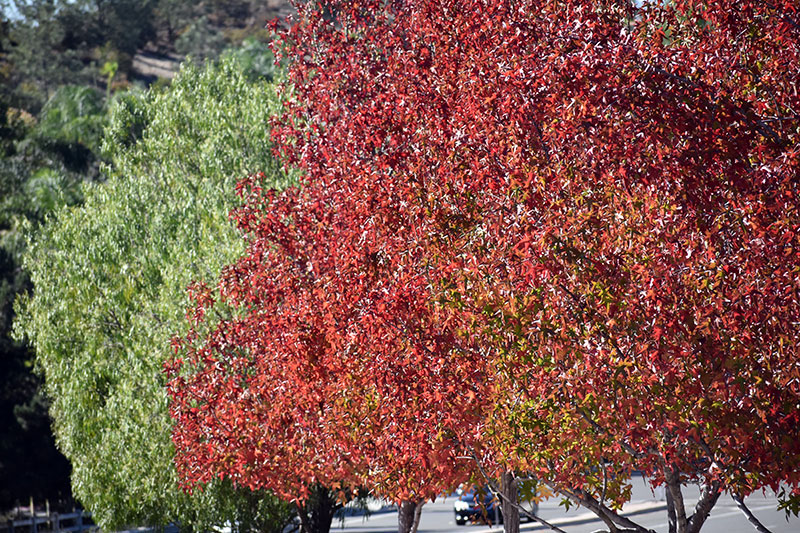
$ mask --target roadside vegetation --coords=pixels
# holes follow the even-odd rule
[[[652,533],[624,513],[634,471],[665,491],[669,533],[699,533],[722,496],[730,497],[757,531],[769,533],[744,501],[754,491],[772,491],[786,515],[800,513],[800,345],[800,20],[794,2],[670,0],[662,2],[459,0],[337,0],[298,2],[290,24],[264,22],[292,10],[280,1],[0,1],[0,151],[0,421],[11,430],[0,433],[0,506],[46,500],[56,506],[85,505],[104,529],[173,524],[192,530],[327,533],[339,508],[377,498],[397,504],[399,533],[415,533],[424,503],[464,483],[499,497],[506,533],[519,533],[520,514],[560,532],[520,502],[555,496],[593,512],[610,533]],[[688,484],[700,487],[697,500],[684,500]]]
[[[51,379],[49,395],[44,389],[46,349],[37,364],[33,345],[11,337],[14,299],[32,294],[31,272],[58,265],[57,254],[41,252],[29,269],[23,268],[23,257],[37,253],[28,247],[44,224],[48,232],[88,229],[65,223],[70,216],[76,221],[88,202],[97,207],[100,196],[156,185],[155,170],[175,180],[211,180],[218,225],[224,222],[237,175],[268,167],[267,123],[274,106],[271,85],[276,70],[264,27],[267,18],[286,11],[287,5],[251,2],[127,1],[102,2],[37,0],[0,2],[0,287],[0,510],[48,504],[54,510],[90,505],[102,524],[173,521],[184,497],[165,482],[170,479],[168,422],[164,402],[143,395],[158,378],[159,360],[153,359],[118,375],[138,384],[131,392],[146,410],[141,428],[130,420],[117,426],[140,432],[139,470],[111,467],[99,451],[136,455],[134,440],[118,435],[112,448],[107,417],[98,412],[81,416],[77,427],[55,413],[68,402],[91,411],[98,405],[80,404],[77,395],[86,394],[104,405],[126,408],[91,388],[79,390],[85,383],[69,383],[70,399],[57,388],[62,381]],[[222,512],[228,521],[238,507],[254,524],[264,517],[259,497],[243,506],[232,488],[221,486],[217,496],[223,501],[204,516],[199,503],[179,517],[183,522],[217,520]],[[93,296],[87,279],[72,279],[74,291],[88,301]],[[104,354],[121,366],[124,349]],[[159,358],[157,349],[140,347],[138,355]],[[80,445],[71,439],[92,423],[96,431],[82,434]],[[102,469],[105,463],[107,476],[82,474],[88,468]],[[185,57],[193,62],[172,84]],[[156,73],[147,67],[153,60],[166,67]],[[156,331],[136,330],[150,339],[159,338]],[[79,313],[59,325],[75,326]],[[236,156],[232,148],[247,148],[246,155]],[[131,271],[125,279],[132,284],[139,273]],[[203,175],[191,174],[198,164],[203,167]],[[251,127],[245,140],[242,123]],[[88,219],[100,221],[100,210]],[[59,434],[57,448],[51,427]],[[155,373],[143,377],[144,367]],[[113,503],[100,506],[102,497]]]

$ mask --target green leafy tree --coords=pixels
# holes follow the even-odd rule
[[[136,0],[9,0],[0,2],[0,7],[17,15],[7,23],[7,37],[3,46],[7,51],[10,81],[14,89],[15,99],[21,107],[35,111],[61,86],[71,84],[98,85],[103,78],[101,70],[105,62],[118,61],[120,70],[129,71],[132,56],[154,36],[156,31],[153,25],[153,2]]]
[[[289,508],[264,492],[254,493],[222,483],[211,483],[205,490],[187,494],[178,489],[162,363],[170,353],[170,335],[180,329],[188,301],[185,290],[192,280],[213,280],[242,250],[227,214],[236,203],[233,194],[235,181],[253,171],[265,171],[274,187],[284,187],[288,181],[270,152],[269,119],[281,103],[275,89],[265,81],[249,82],[233,59],[202,69],[188,64],[165,92],[130,93],[115,102],[104,142],[107,182],[86,187],[83,206],[62,210],[39,231],[24,261],[34,284],[33,294],[18,301],[18,335],[27,337],[37,349],[37,368],[44,375],[58,444],[73,465],[72,490],[105,529],[131,524],[163,524],[174,521],[197,528],[230,521],[242,529],[281,530],[290,516]]]

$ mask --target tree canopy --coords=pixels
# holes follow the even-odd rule
[[[399,480],[389,491],[402,496],[415,479],[405,460],[430,461],[442,480],[464,454],[491,470],[529,475],[594,512],[611,528],[644,529],[616,512],[628,496],[627,473],[641,469],[655,485],[667,486],[670,531],[699,531],[721,494],[730,493],[753,523],[742,497],[762,488],[783,490],[784,505],[795,510],[800,487],[800,362],[796,340],[800,338],[798,169],[800,25],[793,2],[487,2],[375,1],[308,3],[284,35],[295,99],[276,131],[280,150],[305,172],[301,188],[276,191],[254,178],[239,185],[245,202],[236,219],[248,236],[247,254],[222,274],[220,300],[241,308],[241,316],[192,333],[171,368],[176,442],[182,476],[191,484],[219,474],[255,486],[281,486],[302,496],[307,480],[286,479],[283,464],[320,464],[319,475],[363,473]],[[218,305],[214,290],[200,287],[195,315],[201,320]],[[386,439],[396,448],[395,470],[369,449]],[[681,486],[701,484],[702,495],[694,511],[684,507]],[[295,448],[279,448],[262,426],[278,432]],[[277,391],[283,400],[274,412],[264,400]]]
[[[42,504],[49,499],[51,509],[64,510],[73,508],[69,488],[69,466],[52,442],[45,394],[39,388],[42,377],[33,375],[33,351],[27,343],[11,340],[12,304],[17,294],[30,290],[29,279],[21,264],[27,237],[49,213],[63,205],[82,202],[79,184],[84,181],[104,179],[100,171],[102,133],[109,117],[110,102],[121,94],[154,83],[163,88],[169,81],[156,75],[171,77],[179,62],[178,48],[198,61],[213,60],[221,50],[238,56],[249,76],[272,75],[272,55],[265,49],[263,21],[288,7],[284,2],[259,3],[248,0],[195,2],[187,0],[108,1],[80,0],[0,0],[0,360],[0,435],[0,511],[11,509],[15,502],[27,502],[30,497]],[[203,25],[192,24],[203,16]]]
[[[282,529],[287,510],[268,495],[236,490],[222,482],[190,496],[179,490],[175,473],[162,365],[170,351],[170,338],[182,322],[187,301],[185,290],[191,280],[214,279],[223,265],[234,260],[243,249],[227,216],[234,204],[233,187],[236,180],[256,170],[266,172],[271,185],[283,188],[289,181],[273,158],[269,137],[269,119],[281,106],[276,89],[264,79],[248,80],[234,59],[201,69],[188,63],[168,89],[126,94],[116,100],[104,138],[106,182],[85,186],[83,205],[62,209],[37,232],[24,260],[35,289],[18,303],[17,331],[31,341],[37,351],[36,366],[45,378],[58,445],[71,462],[74,495],[91,510],[96,521],[104,528],[133,524],[163,524],[173,521],[197,527],[236,521],[241,528]]]

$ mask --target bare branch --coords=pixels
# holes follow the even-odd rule
[[[521,513],[529,518],[538,522],[548,528],[559,533],[566,533],[565,531],[541,518],[536,514],[530,512],[516,502],[512,502],[506,498],[505,494],[501,491],[487,474],[482,465],[474,450],[470,449],[470,453],[472,458],[475,462],[479,470],[494,494],[500,495],[504,502],[515,508]]]
[[[734,501],[750,523],[755,527],[755,529],[761,533],[771,533],[753,514],[745,504],[743,498],[737,495],[731,495]]]
[[[546,483],[553,491],[569,498],[593,512],[602,520],[608,524],[608,520],[612,521],[623,528],[627,531],[633,531],[639,533],[654,533],[653,531],[643,527],[624,516],[620,515],[608,507],[600,503],[585,491],[579,491],[560,489],[551,483]],[[618,529],[615,525],[610,525],[611,530]]]
[[[618,527],[611,518],[592,506],[591,502],[582,497],[581,496],[579,491],[569,490],[562,490],[559,492],[591,510],[605,523],[611,533],[614,533],[618,531]],[[554,491],[559,489],[553,488]]]

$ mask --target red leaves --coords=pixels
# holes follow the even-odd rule
[[[459,455],[466,449],[560,484],[597,489],[596,464],[609,459],[620,474],[636,468],[663,479],[657,470],[665,457],[691,479],[722,479],[729,490],[747,491],[779,482],[798,469],[799,448],[786,451],[786,434],[797,435],[800,265],[798,179],[800,37],[787,9],[748,2],[646,2],[642,4],[571,2],[418,2],[351,1],[331,4],[336,20],[302,9],[285,38],[295,99],[274,129],[280,152],[304,172],[303,187],[278,193],[261,189],[256,175],[238,186],[245,205],[231,215],[248,238],[248,254],[224,273],[219,292],[238,313],[197,340],[189,339],[172,389],[180,470],[188,481],[201,482],[214,472],[301,498],[310,482],[370,483],[389,496],[430,495],[469,472]],[[208,290],[199,292],[196,321],[214,301]]]

